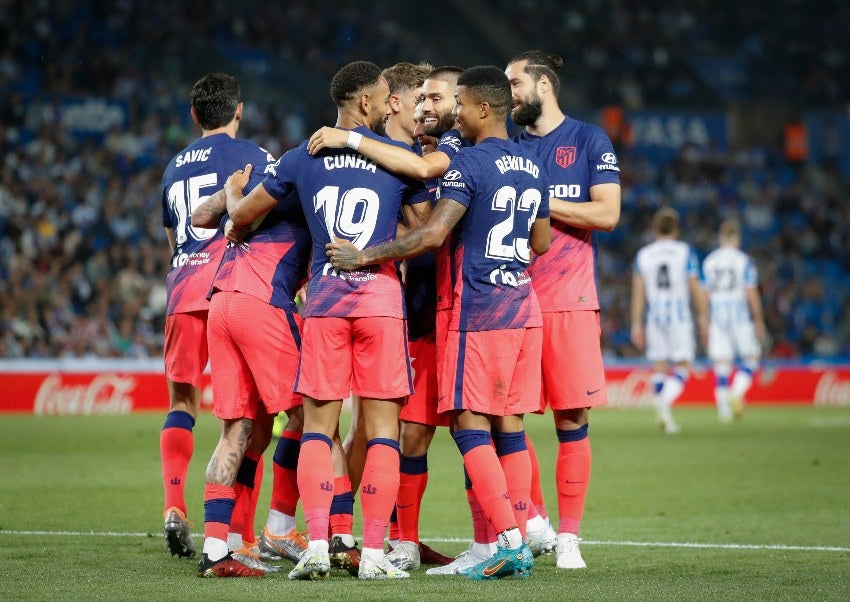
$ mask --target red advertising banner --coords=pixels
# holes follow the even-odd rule
[[[90,364],[79,366],[45,363],[19,368],[0,362],[0,413],[28,413],[38,415],[124,414],[137,411],[165,411],[169,407],[165,377],[159,367],[134,369],[126,364],[111,365],[107,362],[99,362],[97,370]],[[800,365],[763,368],[756,374],[753,385],[746,396],[749,404],[807,404],[850,407],[850,365]],[[607,369],[609,405],[613,407],[630,408],[651,407],[650,365],[613,365]],[[711,370],[695,371],[677,404],[712,404],[714,383]],[[202,405],[209,408],[212,403],[212,388],[207,374],[202,389]]]
[[[850,406],[850,365],[806,365],[800,364],[780,367],[766,366],[755,374],[754,381],[746,396],[747,404],[810,404],[826,406]],[[652,407],[652,392],[648,381],[653,371],[648,365],[608,366],[606,373],[610,406],[627,408]],[[691,375],[677,404],[714,404],[714,377],[711,369],[698,369]]]

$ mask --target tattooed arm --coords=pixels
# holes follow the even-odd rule
[[[439,247],[466,212],[466,207],[454,200],[444,198],[439,201],[425,224],[392,241],[368,248],[361,251],[350,242],[338,239],[326,245],[326,254],[335,268],[345,270],[354,270],[364,266],[378,264],[393,260],[398,260],[416,256]]]
[[[193,227],[214,228],[218,228],[221,219],[226,212],[226,196],[224,190],[219,190],[205,201],[195,208],[191,215],[191,222]]]

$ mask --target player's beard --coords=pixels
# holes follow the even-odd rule
[[[528,126],[536,123],[542,113],[542,102],[539,96],[535,93],[519,104],[512,112],[512,118],[515,124],[521,126]]]
[[[386,126],[387,116],[385,115],[370,123],[370,130],[376,134],[382,136],[386,136]]]
[[[438,117],[437,124],[428,129],[424,129],[424,133],[438,139],[449,130],[455,127],[455,118],[454,113],[451,111]]]

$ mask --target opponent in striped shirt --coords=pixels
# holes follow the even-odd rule
[[[669,434],[678,433],[680,429],[672,417],[671,408],[684,389],[695,355],[694,319],[691,306],[695,306],[701,338],[707,338],[708,319],[705,300],[699,285],[699,264],[695,251],[686,242],[678,240],[680,234],[679,215],[675,209],[664,207],[653,216],[652,227],[656,240],[640,249],[636,255],[633,269],[631,303],[631,338],[637,349],[645,349],[647,359],[654,363],[654,372],[651,380],[659,425]]]
[[[714,365],[716,408],[721,422],[730,422],[733,417],[742,417],[744,396],[750,387],[761,356],[761,343],[767,336],[758,284],[757,269],[751,257],[741,250],[741,226],[737,220],[728,219],[722,222],[718,231],[718,247],[705,258],[702,265],[703,284],[709,300],[710,320],[707,354]],[[740,360],[740,365],[729,383],[736,358]]]

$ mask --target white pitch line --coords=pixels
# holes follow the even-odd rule
[[[653,547],[707,549],[805,551],[850,552],[850,547],[830,546],[809,546],[774,544],[725,544],[690,542],[652,542],[601,540],[589,540],[581,539],[581,544],[588,545],[632,547]],[[0,535],[41,536],[59,536],[80,537],[84,536],[99,537],[159,537],[159,534],[140,532],[50,531],[30,530],[0,530]],[[423,540],[440,543],[468,543],[470,539],[456,538],[427,537]],[[194,538],[201,538],[201,534],[194,534]]]

